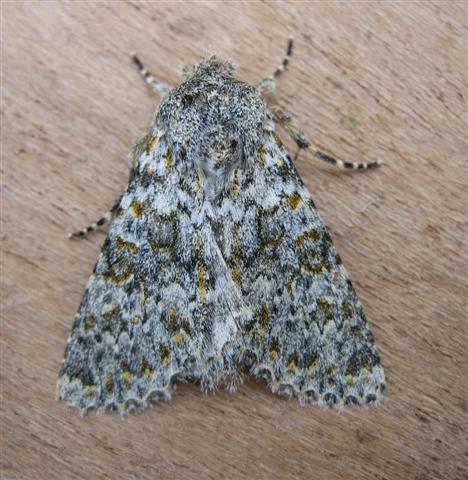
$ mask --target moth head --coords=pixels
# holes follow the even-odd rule
[[[162,103],[158,115],[157,121],[165,132],[168,143],[174,154],[176,161],[184,162],[189,169],[194,167],[203,174],[206,181],[217,185],[218,190],[227,183],[234,169],[247,167],[253,164],[259,146],[262,142],[265,122],[268,118],[267,108],[257,89],[253,86],[234,78],[234,65],[212,57],[186,71],[185,81],[169,93]]]
[[[233,77],[236,67],[233,62],[221,60],[215,56],[208,57],[198,64],[187,66],[183,68],[182,75],[184,81],[190,81],[197,77],[199,78],[203,78],[207,76],[216,76]]]

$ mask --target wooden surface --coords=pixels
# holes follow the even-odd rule
[[[466,409],[467,285],[466,232],[466,6],[465,2],[333,3],[259,3],[2,2],[2,359],[1,479],[458,479],[467,478]],[[83,419],[54,398],[57,374],[73,317],[104,238],[103,232],[81,241],[69,241],[65,234],[98,218],[113,203],[127,182],[126,158],[134,139],[148,126],[158,101],[137,75],[128,54],[135,49],[161,80],[176,85],[183,65],[211,52],[238,62],[240,77],[253,83],[280,62],[288,34],[296,36],[295,56],[270,100],[293,112],[306,133],[324,148],[347,160],[383,159],[387,164],[378,171],[352,174],[338,172],[303,153],[297,165],[324,218],[363,303],[386,370],[388,385],[384,401],[378,409],[334,413],[272,395],[261,383],[249,380],[234,394],[207,395],[191,384],[180,386],[173,400],[122,420],[114,414],[90,415]]]

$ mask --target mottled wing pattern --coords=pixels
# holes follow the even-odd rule
[[[243,316],[248,319],[248,311],[232,281],[230,270],[224,261],[204,212],[200,207],[197,183],[193,172],[180,172],[172,160],[172,154],[164,138],[149,137],[133,169],[127,190],[123,196],[77,314],[67,346],[58,384],[58,396],[84,411],[90,408],[111,408],[124,412],[135,406],[143,406],[153,399],[169,398],[174,379],[199,379],[205,388],[214,388],[219,381],[232,379],[239,349],[235,344]]]
[[[324,406],[361,405],[378,403],[384,388],[384,377],[379,358],[360,303],[323,222],[320,217],[287,152],[274,136],[267,135],[264,145],[260,149],[255,167],[233,181],[231,197],[220,210],[225,212],[222,221],[227,233],[225,255],[229,260],[233,280],[241,290],[245,302],[253,311],[253,318],[243,326],[244,336],[248,346],[252,371],[255,375],[265,378],[274,392],[298,396],[301,402],[309,401]]]

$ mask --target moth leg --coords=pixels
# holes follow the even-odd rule
[[[280,124],[295,142],[298,148],[295,157],[295,161],[301,149],[310,151],[315,157],[330,164],[342,169],[368,169],[377,167],[383,163],[379,160],[368,162],[350,162],[337,159],[323,152],[319,149],[311,144],[304,134],[293,122],[290,114],[275,106],[270,108],[270,112],[272,113],[274,120]]]
[[[132,59],[146,83],[149,84],[153,91],[161,96],[165,96],[171,89],[171,87],[164,83],[158,80],[148,71],[135,53],[132,54]]]
[[[73,232],[68,235],[69,238],[83,237],[92,232],[96,231],[102,226],[109,222],[113,217],[119,206],[121,198],[120,198],[109,211],[97,221],[82,229]]]
[[[272,92],[275,88],[275,81],[278,76],[284,71],[289,63],[290,59],[292,55],[293,47],[293,38],[289,36],[287,47],[286,54],[283,59],[282,63],[276,68],[271,76],[263,79],[258,82],[256,86],[260,92]]]

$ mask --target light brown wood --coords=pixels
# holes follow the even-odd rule
[[[466,312],[467,308],[466,245],[466,4],[462,2],[263,3],[2,2],[2,380],[1,479],[370,479],[467,479],[466,410]],[[58,371],[72,320],[103,240],[103,232],[80,241],[68,241],[67,232],[96,220],[115,200],[127,182],[126,157],[133,142],[149,124],[158,101],[141,80],[128,55],[134,49],[161,80],[175,85],[182,67],[211,51],[239,63],[239,77],[252,82],[271,72],[281,59],[289,34],[296,36],[296,50],[288,71],[279,79],[277,92],[268,99],[292,112],[307,134],[322,147],[347,160],[383,159],[387,165],[374,172],[344,174],[303,154],[297,165],[327,224],[364,305],[386,369],[388,389],[379,409],[337,412],[299,406],[296,401],[274,396],[260,383],[248,381],[234,394],[205,395],[195,385],[181,385],[172,401],[121,420],[116,414],[79,416],[54,398]]]

